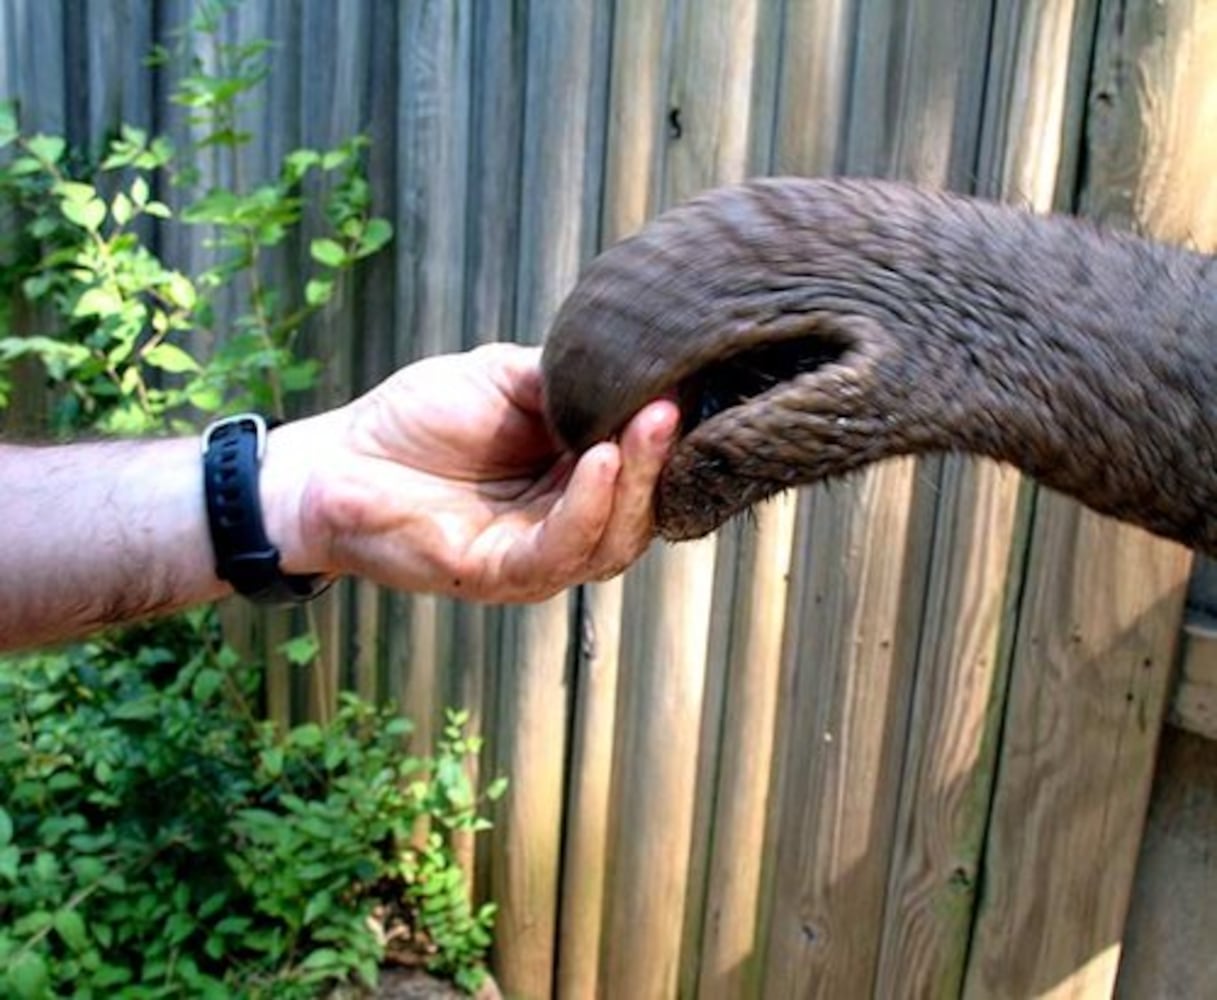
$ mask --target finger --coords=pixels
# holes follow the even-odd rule
[[[623,571],[646,549],[653,535],[653,507],[655,487],[673,444],[679,419],[679,410],[671,401],[661,400],[644,407],[628,424],[621,438],[622,468],[615,487],[612,512],[603,537],[593,558],[597,578],[606,579]]]
[[[621,469],[621,452],[615,444],[603,443],[590,449],[579,458],[561,495],[538,525],[508,551],[504,575],[520,599],[535,599],[589,579],[594,568],[593,557],[611,519],[617,480]]]

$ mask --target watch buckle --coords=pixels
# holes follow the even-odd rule
[[[256,456],[260,465],[266,453],[268,434],[268,429],[266,421],[259,413],[241,413],[212,421],[203,429],[200,447],[201,454],[206,455],[213,436],[224,427],[248,423],[253,426],[256,436]]]

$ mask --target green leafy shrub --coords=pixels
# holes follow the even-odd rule
[[[452,831],[484,828],[465,765],[479,743],[464,736],[461,716],[453,715],[433,758],[406,753],[407,721],[346,695],[332,722],[302,724],[282,734],[252,712],[260,677],[218,642],[200,647],[201,620],[159,627],[138,643],[105,638],[67,650],[0,661],[0,955],[5,995],[34,998],[61,995],[306,997],[352,976],[374,985],[386,938],[404,936],[416,960],[475,988],[490,939],[493,907],[470,908],[465,879],[447,842]]]
[[[388,244],[393,231],[386,219],[374,217],[362,157],[368,141],[359,135],[329,150],[298,149],[285,156],[275,176],[244,189],[216,187],[199,190],[196,160],[206,151],[228,154],[230,175],[241,176],[239,152],[253,137],[235,127],[241,102],[266,78],[268,44],[221,42],[218,21],[230,3],[205,3],[181,39],[180,55],[193,50],[189,40],[201,37],[212,50],[210,73],[197,56],[172,98],[187,107],[195,145],[179,154],[167,139],[126,124],[97,157],[69,147],[63,136],[21,134],[16,107],[0,105],[0,198],[23,223],[0,235],[0,406],[12,389],[5,371],[19,357],[38,358],[57,393],[53,425],[60,433],[87,427],[111,433],[137,434],[190,425],[193,414],[253,407],[283,417],[285,397],[315,384],[319,363],[296,354],[303,324],[331,300],[343,275]],[[311,180],[326,228],[309,243],[313,271],[296,295],[265,283],[265,256],[299,230],[304,210],[303,186]],[[147,244],[153,223],[171,223],[204,231],[216,262],[191,277],[163,261]],[[32,335],[14,328],[13,302],[41,309],[40,322],[55,326]],[[242,303],[235,315],[222,315],[215,305],[222,292]],[[167,202],[175,189],[184,205],[176,216]]]
[[[203,610],[48,653],[0,659],[0,996],[310,996],[353,978],[371,984],[387,947],[405,952],[469,989],[478,985],[489,940],[494,907],[473,909],[449,840],[453,831],[485,829],[465,765],[481,748],[456,713],[430,759],[407,753],[408,722],[346,695],[332,721],[279,731],[257,717],[261,672],[224,646],[214,612]],[[200,189],[197,162],[202,149],[230,155],[229,176],[240,177],[238,151],[252,138],[238,127],[240,103],[266,78],[269,44],[221,42],[218,21],[231,2],[204,0],[176,50],[157,53],[160,63],[184,57],[198,38],[211,47],[207,66],[193,59],[174,96],[194,127],[195,146],[184,150],[127,124],[95,156],[55,136],[22,133],[16,107],[0,105],[0,195],[13,221],[0,236],[0,412],[9,403],[11,364],[33,358],[45,374],[54,431],[144,434],[196,427],[199,414],[253,407],[283,417],[287,396],[313,386],[319,365],[299,353],[299,333],[354,267],[389,243],[393,230],[372,212],[360,136],[329,150],[300,149],[286,156],[274,176],[247,187]],[[302,228],[306,186],[326,228],[308,242],[312,270],[295,290],[266,282],[266,255]],[[152,237],[166,226],[203,227],[215,257],[206,270],[189,275],[154,253]],[[296,663],[316,656],[316,640],[307,633],[286,642],[283,654]],[[221,315],[220,299],[238,306]]]

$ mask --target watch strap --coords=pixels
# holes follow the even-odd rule
[[[327,580],[321,575],[293,575],[283,573],[280,566],[280,552],[266,535],[259,492],[259,477],[269,431],[266,420],[260,414],[245,413],[215,421],[205,429],[202,439],[204,482],[207,513],[217,576],[230,583],[239,594],[259,603],[296,603],[310,599],[326,588]]]

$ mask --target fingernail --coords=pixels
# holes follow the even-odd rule
[[[652,433],[652,441],[656,444],[669,445],[675,438],[679,420],[679,412],[673,407],[663,412],[661,418],[657,418]]]

